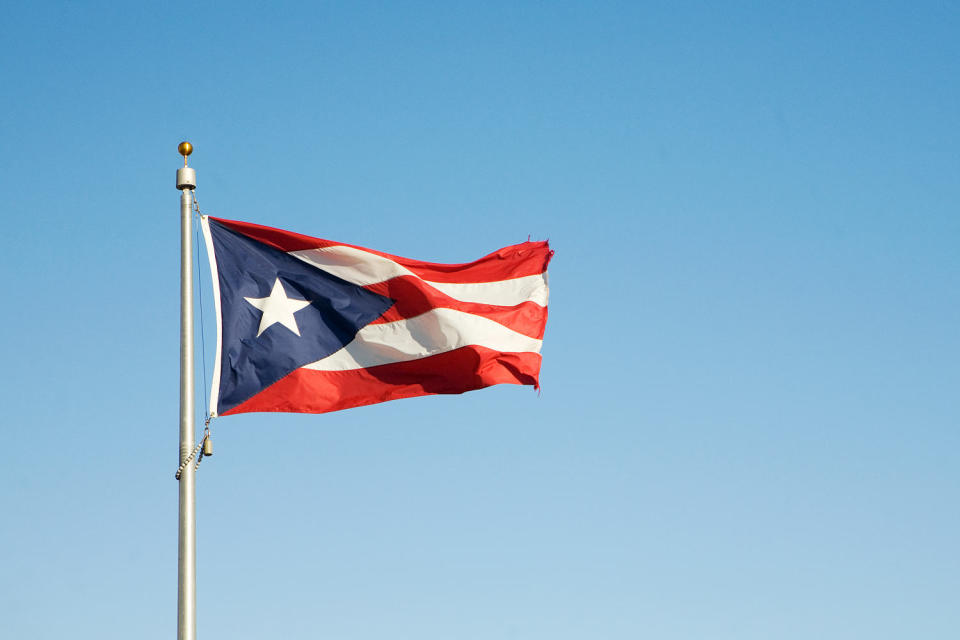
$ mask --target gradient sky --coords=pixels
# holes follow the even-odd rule
[[[555,250],[541,392],[504,385],[460,396],[415,398],[325,415],[251,414],[214,421],[215,455],[198,470],[198,626],[200,638],[371,639],[672,639],[947,638],[960,629],[960,423],[957,402],[960,379],[960,6],[956,2],[494,3],[128,3],[78,2],[9,3],[0,22],[4,207],[2,320],[4,481],[0,487],[0,635],[13,638],[173,638],[176,632],[179,196],[174,185],[178,142],[192,140],[201,210],[426,260],[462,263],[526,238],[549,239]],[[212,369],[214,335],[208,272],[202,268],[207,371]]]

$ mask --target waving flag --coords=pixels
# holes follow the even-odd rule
[[[253,224],[203,216],[202,221],[214,283],[218,324],[218,343],[211,400],[214,415],[264,411],[321,413],[412,396],[459,393],[502,383],[538,386],[542,342],[547,316],[548,287],[546,269],[552,253],[546,242],[527,242],[504,248],[474,262],[462,264],[434,264]]]

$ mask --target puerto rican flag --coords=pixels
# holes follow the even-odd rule
[[[553,254],[546,242],[527,242],[506,247],[468,264],[440,264],[424,262],[254,224],[203,216],[202,223],[213,278],[218,328],[218,341],[211,396],[212,415],[275,411],[321,413],[413,396],[459,393],[502,383],[539,386],[540,354],[547,316],[548,284],[546,269]]]

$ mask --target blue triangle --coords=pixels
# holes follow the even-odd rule
[[[208,219],[218,272],[222,320],[221,326],[222,340],[221,366],[217,412],[222,414],[252,397],[296,369],[334,353],[351,341],[358,331],[392,306],[393,300],[348,282],[285,253]],[[288,297],[310,301],[310,305],[293,314],[301,335],[278,323],[272,325],[257,337],[262,312],[244,299],[268,297],[278,278]]]

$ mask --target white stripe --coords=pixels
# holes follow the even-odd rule
[[[526,301],[530,301],[545,307],[548,302],[548,287],[545,273],[494,282],[484,283],[444,283],[426,282],[430,285],[454,299],[464,302],[469,302],[508,306],[514,306]]]
[[[378,283],[400,276],[413,276],[458,301],[508,306],[515,306],[528,300],[542,306],[547,306],[549,291],[545,273],[486,283],[438,283],[424,280],[408,269],[393,260],[352,247],[335,246],[289,252],[294,257],[352,283],[364,286]]]
[[[481,316],[450,309],[437,308],[414,318],[388,323],[367,325],[360,330],[353,341],[338,351],[303,368],[325,371],[337,371],[357,369],[418,359],[472,345],[480,346],[503,352],[540,352],[542,341],[516,332],[494,321]]]
[[[390,259],[362,250],[345,246],[328,247],[289,252],[290,255],[354,284],[364,286],[381,282],[398,276],[415,275],[406,268]]]

